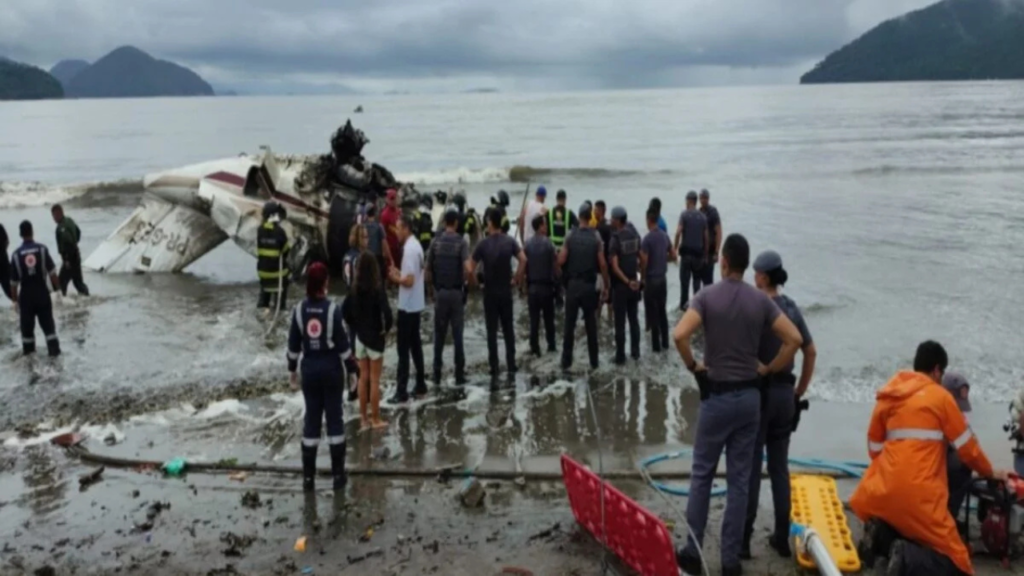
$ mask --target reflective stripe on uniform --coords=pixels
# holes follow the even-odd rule
[[[343,444],[345,443],[345,438],[344,434],[337,436],[328,436],[328,443],[333,446]]]
[[[320,438],[302,438],[302,445],[308,447],[317,447],[320,442]]]
[[[300,353],[299,353],[288,351],[287,354],[287,358],[290,360],[298,360]]]
[[[334,329],[334,322],[333,322],[336,309],[336,304],[332,301],[329,305],[327,311],[327,316],[326,320],[327,324],[327,328],[326,332],[328,349],[334,349],[334,343],[333,339]]]
[[[35,344],[35,340],[33,336],[29,338],[22,338],[22,343],[25,344]]]
[[[261,257],[271,257],[276,258],[281,256],[282,250],[266,248],[258,248],[257,255]]]
[[[300,336],[305,336],[305,327],[302,319],[302,315],[301,311],[302,309],[302,305],[300,302],[295,308],[295,314],[294,312],[295,321],[299,328],[300,332]]]
[[[57,341],[59,337],[55,334],[49,334],[51,335],[46,335],[46,339],[48,342],[53,341]]]
[[[273,279],[275,280],[283,278],[287,276],[289,272],[285,269],[278,271],[257,271],[258,279]]]
[[[911,439],[933,441],[944,441],[944,434],[939,430],[929,429],[904,428],[888,430],[886,434],[886,441]]]
[[[868,443],[868,447],[870,452],[880,452],[884,447],[884,443],[879,443],[873,442],[869,440]]]
[[[343,362],[349,359],[352,355],[352,354],[351,350],[346,350],[346,352],[342,353],[340,356],[340,358]]]
[[[958,450],[966,444],[970,440],[973,435],[972,429],[967,428],[964,433],[954,440],[952,444],[954,448]]]

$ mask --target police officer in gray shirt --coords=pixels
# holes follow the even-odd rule
[[[782,370],[771,375],[762,391],[761,425],[755,447],[750,484],[746,523],[741,558],[750,559],[750,542],[758,508],[763,457],[767,447],[767,465],[771,483],[775,521],[775,530],[767,543],[783,557],[790,557],[789,534],[791,503],[790,475],[788,465],[788,450],[799,400],[806,392],[812,377],[816,360],[816,348],[801,312],[793,300],[778,291],[789,279],[778,252],[766,251],[756,257],[753,265],[756,287],[770,297],[780,310],[797,328],[803,341],[801,349],[803,360],[799,381],[794,374],[794,365],[791,361]],[[759,351],[759,360],[763,363],[770,363],[782,348],[782,342],[773,332],[763,333]]]
[[[706,218],[697,208],[697,201],[698,197],[696,191],[690,191],[686,197],[686,209],[680,215],[674,241],[679,257],[679,268],[681,293],[680,300],[680,310],[685,310],[689,299],[690,281],[692,277],[693,294],[699,292],[704,274],[704,267],[711,264],[707,262],[708,244],[709,238]]]
[[[616,350],[615,363],[620,366],[626,363],[625,353],[626,323],[628,319],[630,331],[631,357],[635,360],[640,359],[640,331],[638,319],[638,305],[640,298],[640,283],[638,277],[641,266],[640,236],[633,225],[627,221],[627,212],[622,206],[615,206],[612,211],[612,216],[609,253],[611,262],[612,290],[612,301],[614,313]]]
[[[558,262],[568,280],[566,292],[566,315],[564,329],[562,367],[566,370],[572,367],[575,329],[578,316],[582,315],[585,323],[591,369],[598,367],[597,311],[600,300],[606,300],[609,283],[609,278],[603,245],[598,232],[589,225],[592,207],[588,204],[583,204],[579,211],[579,228],[569,234],[559,254]],[[604,292],[600,297],[594,289],[599,272],[603,280]]]
[[[556,352],[554,315],[555,311],[555,295],[559,272],[557,254],[553,244],[547,234],[547,219],[544,214],[536,215],[530,224],[534,233],[526,243],[523,249],[527,258],[526,290],[527,294],[530,326],[529,337],[531,352],[536,356],[540,356],[539,331],[540,317],[543,316],[548,353]]]
[[[794,325],[765,294],[742,280],[750,259],[749,245],[743,236],[734,233],[725,240],[721,256],[721,273],[724,280],[699,292],[675,328],[673,336],[685,366],[697,377],[702,399],[698,417],[693,456],[691,488],[687,508],[687,520],[692,532],[686,546],[677,553],[677,560],[683,571],[693,575],[702,573],[701,560],[696,548],[702,546],[708,515],[712,483],[723,449],[726,454],[728,491],[721,541],[721,573],[726,576],[742,575],[740,560],[755,446],[760,424],[761,406],[760,384],[763,377],[783,371],[792,361],[803,340]],[[779,352],[767,366],[761,363],[758,355],[763,336],[771,331],[783,342]],[[704,329],[706,366],[693,358],[690,339],[702,325]]]
[[[655,354],[668,349],[667,288],[667,263],[674,258],[670,238],[659,226],[660,214],[652,208],[647,214],[648,233],[644,236],[641,246],[641,277],[643,281],[645,315],[647,328],[651,332],[652,348]]]
[[[440,384],[443,363],[442,358],[449,328],[450,327],[453,335],[455,351],[455,376],[457,385],[462,385],[466,382],[463,332],[464,316],[465,263],[469,258],[468,243],[457,230],[460,218],[458,212],[453,209],[446,212],[444,218],[445,231],[434,239],[427,254],[425,270],[426,283],[433,286],[435,298],[434,333],[434,355],[433,376],[435,384]]]

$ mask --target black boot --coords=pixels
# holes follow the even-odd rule
[[[751,548],[752,528],[745,528],[739,556],[741,560],[751,560],[752,558]]]
[[[333,490],[338,491],[343,490],[347,484],[347,475],[345,469],[346,445],[343,441],[343,443],[330,446],[330,451],[333,481]]]
[[[769,546],[775,550],[781,558],[789,558],[793,555],[790,547],[788,538],[777,533],[775,533],[769,538],[768,542]]]
[[[302,449],[303,483],[303,491],[312,492],[315,488],[317,446],[307,446],[303,443]]]

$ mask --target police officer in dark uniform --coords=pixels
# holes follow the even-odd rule
[[[510,201],[508,193],[504,190],[499,190],[496,198],[492,196],[490,206],[485,210],[484,217],[484,222],[489,222],[489,214],[493,211],[499,211],[501,214],[501,229],[503,233],[508,234],[510,227],[510,222],[506,212]]]
[[[693,536],[677,554],[678,565],[689,575],[703,572],[697,547],[702,546],[709,510],[711,487],[723,450],[726,455],[728,492],[721,537],[721,573],[726,576],[739,576],[742,572],[740,562],[755,447],[760,425],[762,378],[783,371],[793,359],[802,342],[800,332],[767,295],[742,280],[750,260],[749,245],[744,237],[734,233],[724,243],[721,260],[722,282],[703,289],[696,295],[674,330],[673,337],[684,364],[696,377],[701,396],[694,446],[690,495],[687,506],[687,521]],[[766,366],[759,361],[760,344],[767,333],[774,333],[781,341],[779,351]],[[706,367],[693,358],[690,339],[702,325],[704,329]]]
[[[460,192],[456,192],[453,196],[453,202],[458,209],[460,217],[459,227],[457,231],[461,234],[472,237],[477,234],[480,226],[475,210],[467,207],[467,201],[464,193]]]
[[[688,303],[691,279],[694,295],[700,291],[703,279],[707,273],[703,268],[714,265],[707,261],[709,238],[706,217],[696,208],[698,197],[696,191],[690,191],[686,197],[686,209],[680,214],[674,242],[679,258],[681,296],[679,309],[684,311]]]
[[[620,206],[615,206],[612,211],[610,247],[608,251],[611,262],[612,292],[612,303],[614,312],[616,349],[615,364],[620,365],[625,364],[625,327],[628,318],[630,333],[631,356],[635,361],[640,359],[640,328],[638,318],[638,305],[641,295],[641,286],[637,276],[640,270],[640,237],[634,226],[628,222],[626,210]]]
[[[420,200],[420,208],[416,213],[417,237],[424,252],[427,253],[434,237],[434,225],[431,213],[433,206],[433,201],[429,195],[423,194]]]
[[[541,214],[536,216],[530,224],[534,232],[523,248],[527,258],[527,293],[530,325],[529,340],[532,354],[540,357],[539,330],[540,319],[543,314],[548,353],[556,352],[555,315],[555,295],[559,272],[557,252],[547,235],[546,217]]]
[[[273,305],[277,309],[283,310],[286,305],[289,271],[284,261],[290,248],[290,244],[287,234],[280,223],[285,216],[285,211],[277,202],[271,201],[264,204],[262,212],[263,222],[257,233],[257,272],[260,283],[260,294],[257,308],[268,309]]]
[[[11,297],[18,307],[24,355],[34,354],[36,349],[34,335],[37,318],[45,335],[49,356],[54,357],[59,356],[61,352],[53,315],[50,293],[60,284],[55,272],[56,268],[48,250],[44,245],[34,242],[32,224],[26,220],[20,224],[19,231],[24,243],[11,255]]]
[[[700,202],[700,212],[704,214],[707,222],[708,238],[708,247],[707,264],[703,269],[702,286],[711,286],[714,282],[714,270],[719,260],[719,254],[723,240],[723,235],[720,215],[716,207],[710,204],[710,192],[706,189],[702,189],[699,196]]]
[[[0,223],[0,253],[2,253],[2,258],[0,258],[0,288],[5,296],[13,301],[11,290],[10,271],[10,261],[8,257],[9,238],[5,228]]]
[[[434,240],[426,256],[425,281],[434,287],[435,308],[434,319],[434,357],[433,374],[435,385],[440,383],[443,364],[442,355],[450,326],[453,335],[455,351],[455,376],[457,385],[462,385],[466,382],[463,332],[465,303],[464,299],[465,279],[465,264],[469,259],[468,243],[457,231],[459,216],[455,210],[449,210],[444,217],[445,231]]]
[[[344,326],[341,307],[327,298],[328,272],[324,263],[316,262],[309,266],[307,273],[307,297],[294,308],[290,327],[287,357],[292,389],[298,389],[299,382],[296,371],[301,361],[301,386],[305,402],[305,415],[302,444],[303,490],[311,492],[314,488],[317,452],[321,436],[322,420],[326,417],[334,490],[342,490],[347,482],[345,467],[346,444],[343,417],[343,395],[352,378],[358,379],[358,370]]]
[[[606,299],[609,279],[603,244],[597,231],[589,225],[592,207],[588,204],[583,204],[579,210],[580,222],[579,228],[568,235],[560,252],[558,261],[568,282],[566,290],[566,316],[564,328],[562,367],[567,371],[572,365],[576,321],[579,315],[583,316],[587,334],[588,348],[591,368],[597,368],[598,364],[597,311],[600,300]],[[604,293],[599,296],[595,289],[598,273],[603,279]]]

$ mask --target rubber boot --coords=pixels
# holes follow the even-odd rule
[[[347,475],[345,469],[346,449],[346,445],[343,441],[343,443],[330,446],[330,451],[333,480],[333,490],[338,491],[343,490],[347,484]]]
[[[303,484],[303,491],[310,492],[315,489],[317,446],[307,446],[303,444],[302,447]]]
[[[753,526],[750,525],[745,526],[741,549],[739,554],[740,560],[752,560],[751,546],[751,542],[753,531]]]

